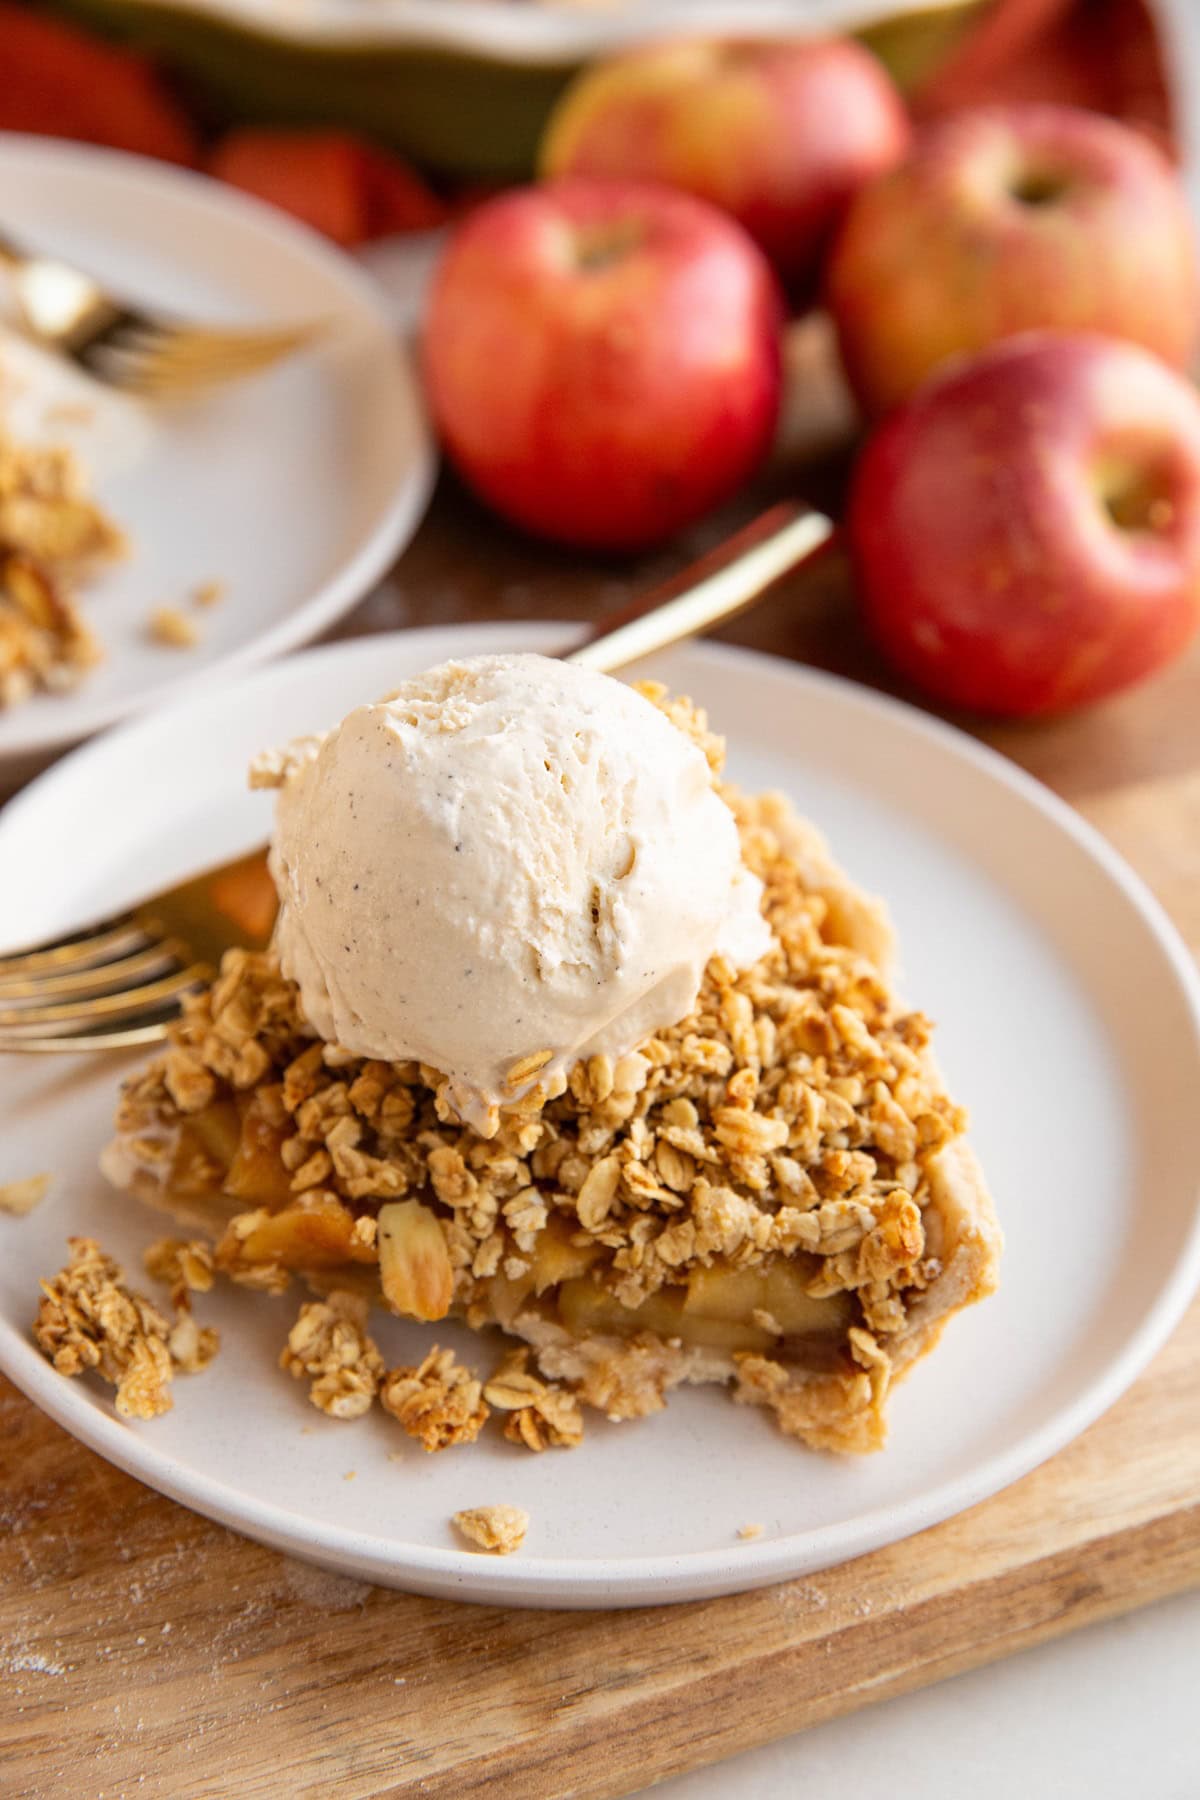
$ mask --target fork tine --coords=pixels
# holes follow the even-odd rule
[[[70,969],[84,969],[125,955],[154,941],[149,930],[128,916],[108,921],[86,934],[72,937],[59,943],[29,951],[0,956],[0,993],[11,978]]]
[[[281,359],[283,352],[236,359],[216,359],[209,365],[187,364],[177,366],[169,360],[151,361],[136,366],[128,365],[119,371],[118,378],[127,391],[150,398],[189,394],[230,381],[246,378],[268,368]]]
[[[151,1023],[103,1032],[99,1031],[73,1035],[17,1036],[0,1031],[0,1054],[81,1053],[99,1050],[113,1050],[158,1042],[166,1038],[170,1024],[177,1015],[176,1010]]]
[[[146,375],[161,374],[207,376],[214,370],[243,369],[263,366],[298,347],[295,338],[254,342],[181,344],[170,337],[122,349],[122,359],[126,367]]]
[[[0,1027],[14,1038],[36,1026],[54,1026],[60,1021],[67,1025],[110,1019],[116,1020],[177,997],[210,976],[207,965],[197,963],[163,978],[126,991],[41,1005],[0,1009]]]
[[[247,378],[271,366],[280,358],[272,355],[257,362],[235,365],[227,363],[215,364],[210,368],[179,371],[170,367],[138,363],[117,364],[107,369],[103,377],[107,383],[135,397],[148,401],[186,398],[227,383]]]
[[[313,339],[320,329],[312,323],[255,330],[210,330],[190,327],[138,334],[130,333],[124,345],[132,351],[156,350],[183,359],[189,358],[206,359],[212,356],[233,357],[245,354],[278,353],[281,349],[294,348]]]
[[[226,383],[248,378],[270,367],[278,359],[267,358],[259,362],[250,362],[233,365],[228,363],[214,364],[210,370],[176,369],[166,366],[140,370],[121,382],[127,392],[149,399],[189,396]]]
[[[131,328],[97,348],[91,363],[94,372],[128,389],[147,393],[179,391],[253,373],[294,352],[317,337],[322,325],[307,325],[259,331],[210,331],[188,328]]]
[[[169,940],[138,951],[131,955],[93,966],[21,979],[0,978],[0,1002],[47,1002],[56,998],[80,998],[117,988],[131,991],[143,977],[168,974],[173,966],[180,966],[187,960],[187,948],[177,940]]]

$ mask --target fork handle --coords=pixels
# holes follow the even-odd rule
[[[34,253],[25,250],[0,230],[0,267],[17,268],[31,260]]]
[[[767,587],[804,564],[832,541],[836,530],[829,517],[803,504],[780,503],[664,584],[638,596],[630,605],[599,621],[584,640],[564,652],[564,660],[607,673],[734,618],[756,602]]]

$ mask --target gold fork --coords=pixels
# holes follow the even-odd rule
[[[120,302],[90,276],[54,258],[27,252],[0,236],[0,267],[6,272],[24,331],[42,346],[67,357],[88,374],[106,384],[147,399],[182,398],[212,386],[256,373],[313,342],[325,327],[323,321],[259,328],[202,327],[160,318]]]
[[[277,904],[263,848],[174,886],[120,915],[63,938],[0,958],[0,1052],[70,1052],[119,1049],[163,1039],[185,996],[210,980],[225,951],[233,947],[262,948],[269,942]],[[671,581],[636,600],[628,609],[599,623],[584,640],[565,652],[566,659],[607,672],[733,617],[754,602],[770,585],[814,556],[834,535],[830,520],[811,509],[782,504],[773,508]]]

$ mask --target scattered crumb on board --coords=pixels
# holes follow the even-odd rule
[[[281,1565],[289,1597],[324,1612],[347,1611],[363,1606],[371,1592],[370,1584],[288,1558]]]

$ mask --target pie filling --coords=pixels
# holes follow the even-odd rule
[[[430,1321],[453,1315],[526,1342],[541,1373],[615,1419],[648,1413],[680,1381],[729,1381],[738,1400],[771,1408],[783,1429],[817,1447],[861,1452],[883,1443],[888,1385],[932,1345],[949,1315],[993,1289],[1001,1244],[990,1201],[929,1048],[928,1021],[898,1004],[886,981],[890,934],[879,904],[862,894],[832,862],[821,839],[777,795],[748,799],[723,789],[739,823],[746,863],[762,880],[776,947],[748,971],[713,958],[693,1014],[618,1060],[596,1056],[572,1071],[565,1093],[525,1095],[487,1139],[457,1121],[437,1070],[365,1060],[315,1038],[273,953],[229,952],[214,986],[192,1000],[164,1055],[126,1086],[105,1168],[116,1183],[206,1224],[218,1237],[215,1264],[236,1282],[278,1291],[295,1273],[322,1292],[345,1287],[379,1298],[397,1314]]]

